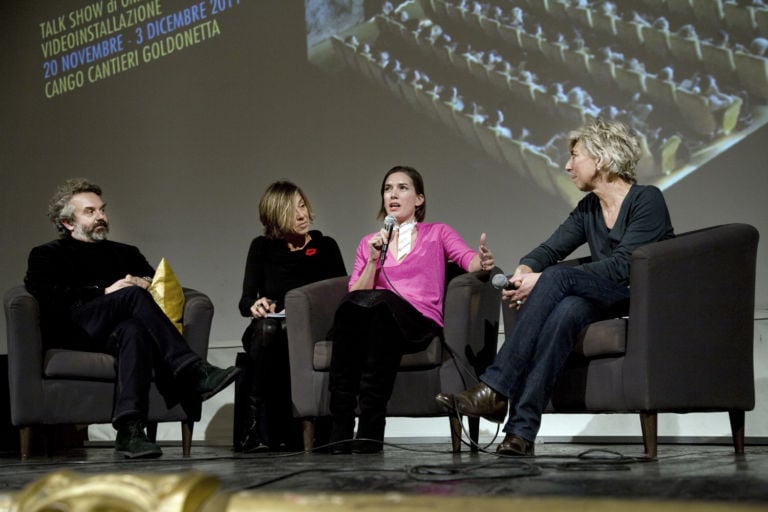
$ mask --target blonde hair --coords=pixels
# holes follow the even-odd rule
[[[267,238],[281,239],[293,232],[294,211],[299,199],[303,200],[307,210],[308,219],[310,223],[314,220],[311,206],[307,198],[301,189],[290,181],[279,181],[273,183],[267,188],[259,202],[259,212],[260,220],[264,228],[264,233]]]
[[[590,156],[601,159],[603,163],[602,169],[607,175],[609,181],[617,177],[628,183],[635,183],[637,163],[641,155],[640,145],[633,131],[621,122],[597,119],[569,133],[569,147],[571,151],[579,141]]]

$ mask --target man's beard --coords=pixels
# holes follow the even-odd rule
[[[74,238],[82,240],[95,241],[102,241],[108,239],[109,230],[109,226],[107,222],[99,221],[89,228],[85,228],[80,224],[75,224],[73,235]]]

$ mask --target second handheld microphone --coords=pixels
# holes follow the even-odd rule
[[[513,285],[504,274],[499,273],[494,275],[492,279],[492,284],[496,289],[503,290],[512,290],[516,288]]]

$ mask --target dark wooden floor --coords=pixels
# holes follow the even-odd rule
[[[252,455],[234,454],[229,447],[193,446],[191,459],[182,458],[180,445],[163,446],[164,457],[147,461],[129,461],[115,456],[110,445],[93,445],[50,456],[36,456],[22,463],[13,453],[3,453],[0,462],[0,494],[10,494],[52,472],[66,470],[88,475],[107,473],[142,473],[165,474],[198,471],[216,477],[225,492],[254,491],[402,493],[416,495],[534,497],[573,497],[663,500],[762,505],[768,506],[768,445],[749,445],[745,456],[735,456],[730,445],[660,445],[658,460],[642,459],[642,446],[633,444],[627,445],[537,444],[535,458],[525,459],[501,458],[489,453],[471,454],[467,451],[457,455],[448,452],[449,443],[419,444],[405,441],[401,444],[388,444],[383,453],[371,455],[334,455],[319,453],[279,453]]]

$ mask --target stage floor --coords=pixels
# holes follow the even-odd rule
[[[168,475],[199,472],[218,480],[218,493],[230,495],[243,491],[251,493],[294,493],[316,495],[320,493],[362,493],[378,495],[397,493],[410,497],[457,497],[470,498],[549,499],[628,500],[636,504],[651,501],[717,509],[739,505],[768,507],[768,446],[747,446],[745,456],[735,456],[730,445],[660,445],[658,460],[642,459],[642,445],[588,445],[568,443],[537,444],[535,459],[500,458],[490,453],[448,453],[449,443],[419,444],[405,443],[386,445],[383,453],[371,455],[348,455],[275,453],[252,455],[234,454],[229,447],[193,446],[190,459],[182,458],[180,445],[163,446],[164,456],[155,460],[131,461],[116,457],[110,446],[94,445],[47,457],[38,455],[22,462],[12,454],[2,454],[0,461],[0,495],[12,495],[52,473],[66,471],[85,477],[105,474],[124,473],[147,475]]]

